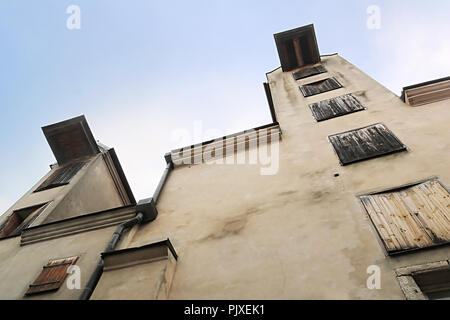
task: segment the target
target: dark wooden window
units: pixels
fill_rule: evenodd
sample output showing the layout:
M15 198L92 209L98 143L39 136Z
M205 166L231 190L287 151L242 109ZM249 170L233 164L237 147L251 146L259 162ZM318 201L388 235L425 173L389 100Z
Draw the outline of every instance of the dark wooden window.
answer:
M323 101L316 103L310 104L309 106L315 118L318 122L330 119L352 113L359 111L366 110L362 105L353 95L349 94L332 99Z
M279 33L274 35L282 69L285 72L289 71L309 65L312 65L320 62L320 55L313 25L308 25L303 27Z
M39 205L14 211L3 224L0 228L0 238L10 237L20 235L22 230L29 226L37 217L44 209L45 205Z
M34 191L37 192L48 189L61 186L68 184L73 177L78 173L78 171L82 169L86 162L76 162L59 168L46 180Z
M385 247L389 254L393 254L418 249L425 248L448 243L450 242L450 196L447 190L442 186L438 180L431 180L420 184L391 191L362 196L360 198L370 218L383 242Z
M377 124L366 127L330 136L328 137L335 150L339 158L342 165L348 165L356 162L378 157L402 151L406 151L406 146L386 127L382 124Z
M293 73L293 76L295 80L298 80L310 77L316 75L324 73L325 73L328 71L321 65L313 67L312 67L301 70Z
M334 78L329 78L325 80L318 81L313 83L301 86L300 85L300 90L302 93L304 97L314 96L315 95L333 90L337 89L342 88L342 85L333 77Z
M27 296L40 293L58 290L63 284L66 278L68 269L70 266L75 264L79 257L71 257L69 258L59 259L50 261L44 266L42 271L33 283L29 285L29 288L26 293Z
M446 267L439 270L418 272L412 275L414 280L422 292L424 294L431 300L450 300L450 267Z

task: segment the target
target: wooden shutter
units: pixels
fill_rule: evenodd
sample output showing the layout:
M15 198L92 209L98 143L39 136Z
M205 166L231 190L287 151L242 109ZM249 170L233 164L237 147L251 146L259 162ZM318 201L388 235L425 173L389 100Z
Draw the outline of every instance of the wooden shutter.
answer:
M329 78L325 80L320 81L305 85L299 87L304 97L307 97L315 95L333 90L337 89L342 88L342 85L333 77L334 78Z
M359 111L366 110L362 105L353 95L349 94L332 99L323 101L317 103L311 104L309 106L313 115L318 122L330 119L352 113Z
M382 124L377 124L366 127L330 136L328 137L333 146L339 158L342 165L346 165L365 160L406 150L406 146L388 129Z
M58 169L45 181L38 188L35 192L36 192L56 187L68 184L70 181L87 162L77 162L72 164L71 164Z
M76 263L79 257L69 257L71 258L60 259L51 261L45 266L43 268L42 272L32 284L30 284L29 288L26 293L26 295L31 295L39 293L58 290L62 285L67 275L67 271L70 266Z
M328 71L321 65L318 66L304 69L294 73L293 74L294 79L297 80L303 79L309 77L323 73L325 73Z
M450 242L450 196L447 190L436 180L430 180L430 181L397 191L387 192L378 194L362 196L361 199L388 252L395 253L409 250L429 247Z

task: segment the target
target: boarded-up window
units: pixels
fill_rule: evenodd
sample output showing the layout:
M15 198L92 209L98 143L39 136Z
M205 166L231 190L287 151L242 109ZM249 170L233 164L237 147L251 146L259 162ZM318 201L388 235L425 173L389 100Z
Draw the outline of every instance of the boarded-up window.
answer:
M307 97L315 95L333 90L337 89L342 88L342 85L334 78L328 78L328 79L301 86L300 85L300 90L305 98L306 97Z
M78 171L82 169L86 162L77 162L65 166L58 169L47 179L37 188L35 192L37 192L48 189L61 186L68 184L73 177L78 173Z
M388 129L382 124L377 124L366 127L330 136L328 137L333 146L339 158L342 165L346 165L365 160L406 150L406 146Z
M293 74L294 79L297 80L303 79L309 77L327 72L327 70L321 65L319 65L319 66L307 68L294 73Z
M8 218L0 227L0 238L10 237L20 235L22 230L29 226L37 217L44 209L45 205L39 205L14 211Z
M368 214L384 244L389 254L393 254L406 251L434 246L450 242L450 196L447 190L436 180L433 180L413 186L393 191L363 196L360 197Z
M33 283L29 285L29 288L26 293L27 296L30 295L46 292L58 290L64 282L66 278L68 269L70 266L75 264L79 257L71 257L69 258L59 259L50 261L43 269L41 273Z
M318 122L330 119L352 113L359 111L366 110L362 105L353 95L349 94L332 99L323 101L309 105L314 117Z

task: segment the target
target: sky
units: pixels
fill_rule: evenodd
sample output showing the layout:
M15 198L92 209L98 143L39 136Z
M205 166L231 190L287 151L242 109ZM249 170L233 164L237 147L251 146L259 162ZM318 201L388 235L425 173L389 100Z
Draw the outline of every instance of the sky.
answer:
M448 76L450 72L450 2L446 0L416 1L385 0L301 1L210 0L172 1L130 0L48 0L34 1L0 0L0 11L0 214L4 212L46 174L55 160L40 127L84 114L96 139L115 149L137 200L151 197L165 167L164 154L173 149L239 131L270 123L270 114L262 84L266 79L265 74L280 65L273 37L275 33L314 23L321 54L338 53L399 96L404 86ZM80 8L80 29L68 29L67 24L73 14L66 9L74 4ZM369 28L367 22L373 20L374 12L367 9L374 5L379 9L379 28ZM175 133L182 130L191 134L185 140L177 139Z

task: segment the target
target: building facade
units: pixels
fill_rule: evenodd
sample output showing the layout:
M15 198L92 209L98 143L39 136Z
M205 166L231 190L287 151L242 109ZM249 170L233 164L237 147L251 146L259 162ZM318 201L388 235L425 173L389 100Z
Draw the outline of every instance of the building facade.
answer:
M57 161L49 173L3 215L0 221L0 299L442 299L450 296L450 198L449 194L450 122L450 79L446 78L404 88L400 98L339 55L320 55L314 30L312 25L274 35L282 67L269 72L264 85L273 122L250 130L169 152L165 156L167 167L152 198L136 202L114 151L96 142L83 116L42 128Z

